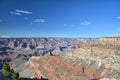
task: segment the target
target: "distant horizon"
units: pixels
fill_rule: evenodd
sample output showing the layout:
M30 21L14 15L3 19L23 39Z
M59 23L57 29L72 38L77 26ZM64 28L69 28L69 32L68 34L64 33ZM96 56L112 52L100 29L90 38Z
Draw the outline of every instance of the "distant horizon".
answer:
M82 38L118 38L119 37L120 39L120 36L107 36L103 37L0 37L1 38L79 38L77 39Z

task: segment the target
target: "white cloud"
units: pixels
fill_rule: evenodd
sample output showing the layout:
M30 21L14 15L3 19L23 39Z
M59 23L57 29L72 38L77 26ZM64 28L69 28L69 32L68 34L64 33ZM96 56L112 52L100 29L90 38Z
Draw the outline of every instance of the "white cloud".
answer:
M21 14L20 13L11 11L10 13L13 14L21 16Z
M39 18L40 19L36 19L32 22L43 23L45 22L45 19Z
M23 14L31 14L33 13L25 10L20 10L16 9L18 10L12 11L9 13L21 16Z
M80 25L90 25L91 23L92 22L85 21L83 22L81 22Z
M32 14L32 12L24 10L17 10L19 9L15 10L16 12L21 13L28 14Z
M115 17L118 19L120 19L120 16Z

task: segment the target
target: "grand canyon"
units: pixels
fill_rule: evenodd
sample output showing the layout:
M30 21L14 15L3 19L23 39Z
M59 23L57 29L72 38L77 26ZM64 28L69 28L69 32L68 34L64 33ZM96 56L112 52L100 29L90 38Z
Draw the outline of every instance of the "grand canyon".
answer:
M120 38L118 37L106 37L104 38L1 38L0 41L0 59L1 67L4 62L8 62L10 65L12 69L20 74L20 78L30 78L27 80L33 80L31 79L37 78L38 80L42 78L48 80L119 80L120 78ZM0 78L3 79L3 77Z

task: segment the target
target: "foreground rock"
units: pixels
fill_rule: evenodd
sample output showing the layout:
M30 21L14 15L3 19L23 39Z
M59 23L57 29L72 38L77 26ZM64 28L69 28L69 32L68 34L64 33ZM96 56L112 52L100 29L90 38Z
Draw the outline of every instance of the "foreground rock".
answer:
M41 77L41 76L49 79L50 80L73 80L71 79L78 80L120 80L120 58L119 49L116 49L116 47L119 47L119 44L117 45L110 43L112 41L115 41L111 39L107 39L111 41L109 42L108 44L108 41L104 42L100 40L99 42L96 42L91 45L89 45L85 47L80 48L67 54L63 56L53 56L48 55L41 57L34 57L30 58L29 63L30 67L35 71L35 76L39 78ZM116 41L116 44L119 42L119 41ZM111 45L110 47L108 46ZM106 38L105 40L107 40ZM106 45L107 44L109 45Z
M113 68L106 66L106 64L101 61L103 60L95 60L87 58L86 59L84 58L78 57L74 55L67 55L63 57L64 56L51 56L47 55L43 57L34 57L30 58L29 63L30 67L35 71L35 75L37 78L41 78L41 76L45 78L48 78L48 80L73 80L71 79L78 80L90 80L90 79L92 80L97 79L95 80L116 79L120 79L120 72L114 68Z

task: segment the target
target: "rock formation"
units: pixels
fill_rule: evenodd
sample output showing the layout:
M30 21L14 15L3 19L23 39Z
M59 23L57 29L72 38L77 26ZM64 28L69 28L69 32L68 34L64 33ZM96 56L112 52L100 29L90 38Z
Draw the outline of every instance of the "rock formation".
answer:
M96 42L90 43L94 46L89 45L78 49L69 53L68 53L63 56L52 56L48 55L41 57L33 57L29 59L30 66L35 72L35 76L39 78L42 76L49 79L50 80L73 80L71 79L78 80L119 80L120 78L120 57L119 50L117 50L115 45L111 43L108 44L108 41L111 40L106 38L107 43L101 41L101 39L97 41L99 41L100 42ZM107 46L111 44L111 47L109 47ZM117 48L118 46L120 44L117 44ZM118 40L116 43L119 42ZM104 48L105 46L107 48ZM113 39L112 41L114 41ZM104 47L103 46L104 44Z
M25 77L32 78L30 77L37 78L41 79L41 77L50 80L119 80L120 78L120 38L118 37L115 38L111 37L112 38L105 37L107 38L95 39L72 39L54 38L28 39L8 39L0 42L0 50L2 54L1 54L0 58L1 60L4 58L8 58L12 59L11 64L11 66L16 70L14 71L19 72L21 77ZM13 42L17 42L17 45L12 46ZM17 60L13 60L17 58L15 57L19 58ZM31 75L24 75L28 73ZM11 43L7 44L11 41ZM6 54L5 56L5 52L7 52ZM19 45L18 46L18 47L15 46Z

